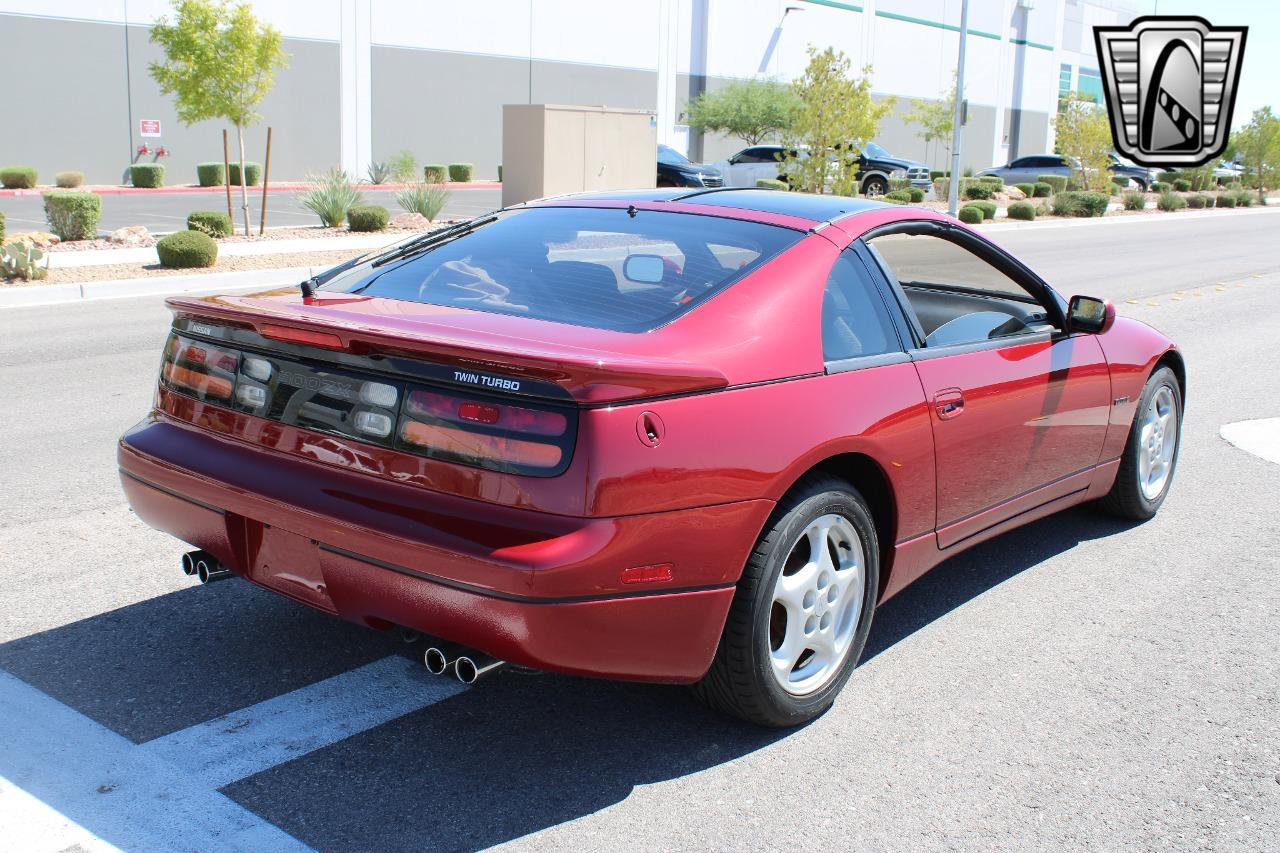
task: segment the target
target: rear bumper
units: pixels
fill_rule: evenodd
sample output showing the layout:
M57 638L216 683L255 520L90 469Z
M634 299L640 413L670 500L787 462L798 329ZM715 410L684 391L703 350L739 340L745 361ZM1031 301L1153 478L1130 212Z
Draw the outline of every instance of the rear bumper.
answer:
M137 515L148 524L216 555L231 571L269 589L335 615L375 627L398 625L464 644L512 662L562 672L651 681L690 682L702 676L712 660L740 570L773 504L764 500L618 518L566 517L458 498L332 468L208 433L185 423L153 415L121 438L118 453L123 488ZM618 580L623 568L672 562L674 581L666 587L627 587ZM284 573L267 565L277 560L292 563Z

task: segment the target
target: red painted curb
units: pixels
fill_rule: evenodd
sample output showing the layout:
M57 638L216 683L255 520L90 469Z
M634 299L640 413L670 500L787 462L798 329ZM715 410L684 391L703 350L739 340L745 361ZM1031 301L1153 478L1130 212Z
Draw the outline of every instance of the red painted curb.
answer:
M83 190L100 195L121 195L225 193L225 186L206 187L190 186L181 186L150 188L143 188L120 186L83 187ZM444 185L450 189L468 190L475 189L499 189L503 185L499 181L473 181L471 182L448 182ZM21 197L40 196L46 192L59 190L55 187L40 187L32 189L0 189L0 197ZM387 191L403 189L413 186L413 184L360 184L358 189L373 191ZM304 189L309 185L302 183L275 183L268 188L268 192L296 192ZM261 195L262 190L261 186L247 188L249 192ZM239 188L232 186L233 195Z

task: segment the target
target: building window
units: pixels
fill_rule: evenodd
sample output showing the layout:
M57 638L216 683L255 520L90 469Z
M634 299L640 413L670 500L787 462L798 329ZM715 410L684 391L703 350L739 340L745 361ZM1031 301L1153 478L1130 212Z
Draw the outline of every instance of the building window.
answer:
M1072 76L1072 66L1069 64L1061 64L1060 71L1059 98L1065 98L1071 90Z
M1102 104L1104 100L1102 81L1098 70L1081 67L1079 71L1077 89L1081 96L1098 104Z

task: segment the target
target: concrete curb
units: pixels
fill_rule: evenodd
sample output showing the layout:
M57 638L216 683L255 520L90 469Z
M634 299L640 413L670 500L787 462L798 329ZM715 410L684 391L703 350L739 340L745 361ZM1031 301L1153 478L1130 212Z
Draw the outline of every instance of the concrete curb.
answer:
M225 193L225 184L213 187L177 186L150 188L142 188L126 186L104 186L82 187L70 191L85 191L100 195L140 195L186 193L194 194ZM47 192L60 191L62 188L45 186L31 189L0 189L0 197L23 197L40 196ZM446 182L445 186L451 190L488 189L500 189L503 183L496 181L473 181L469 182ZM309 184L297 182L282 182L269 184L268 195L274 192L296 192L307 188ZM358 184L358 188L364 191L389 191L407 188L415 184ZM247 187L249 193L261 195L263 189L260 185ZM232 187L233 194L240 189L237 185Z
M1167 220L1171 215L1180 220L1214 218L1225 218L1233 216L1258 215L1280 211L1280 204L1270 204L1266 207L1256 207L1235 209L1185 210L1174 213L1165 213L1141 214L1119 217L1101 217L1061 219L1033 221L1011 221L1006 217L1000 217L998 221L974 226L979 232L1061 227L1083 227L1129 223L1148 223Z
M165 296L196 292L262 289L295 284L328 267L303 266L277 269L230 272L78 283L21 286L0 288L0 309L42 306L119 298L147 296Z

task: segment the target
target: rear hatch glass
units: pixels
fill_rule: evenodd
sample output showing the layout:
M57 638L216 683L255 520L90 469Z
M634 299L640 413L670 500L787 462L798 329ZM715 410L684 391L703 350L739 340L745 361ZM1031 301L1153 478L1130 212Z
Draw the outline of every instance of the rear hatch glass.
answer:
M542 320L627 332L646 332L673 320L799 241L804 232L762 223L665 211L589 208L535 207L504 212L486 225L381 268L357 269L330 282L321 289L436 305L516 315Z

